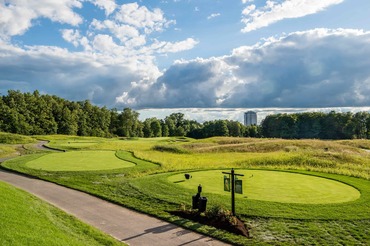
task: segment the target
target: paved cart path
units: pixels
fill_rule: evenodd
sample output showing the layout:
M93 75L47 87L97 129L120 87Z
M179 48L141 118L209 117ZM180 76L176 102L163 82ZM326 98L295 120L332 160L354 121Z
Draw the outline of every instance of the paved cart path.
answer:
M224 243L211 238L182 228L149 216L128 209L108 202L85 193L74 190L48 182L24 176L6 171L0 169L0 180L4 181L37 196L46 201L73 215L83 221L97 228L119 240L131 245L162 245L228 245Z

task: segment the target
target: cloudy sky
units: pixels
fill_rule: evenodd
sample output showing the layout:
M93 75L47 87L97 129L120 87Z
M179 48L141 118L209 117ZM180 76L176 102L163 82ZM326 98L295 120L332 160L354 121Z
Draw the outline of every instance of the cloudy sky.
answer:
M279 108L356 107L370 106L370 32L370 0L161 0L155 1L83 0L0 0L0 93L5 94L11 89L26 92L36 90L75 101L89 99L96 105L119 108L129 107L139 110L169 108Z

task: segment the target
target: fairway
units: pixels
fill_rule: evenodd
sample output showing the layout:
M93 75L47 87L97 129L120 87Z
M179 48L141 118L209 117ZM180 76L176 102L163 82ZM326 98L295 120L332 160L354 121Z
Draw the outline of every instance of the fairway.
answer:
M244 177L240 177L243 181L243 194L236 194L236 198L245 199L252 199L264 201L269 201L287 203L322 204L347 202L357 200L360 196L360 192L353 187L337 181L314 176L286 172L255 170L236 170L236 173L244 174ZM175 185L179 185L185 188L194 189L201 183L204 192L225 195L230 195L229 192L224 191L224 175L221 170L206 171L191 172L192 179L186 180L183 173L174 175L168 177L168 181Z
M126 161L120 159L115 156L115 151L69 151L71 152L59 153L54 153L43 156L39 158L26 163L26 166L33 169L38 169L50 171L83 171L106 170L131 167L136 166L133 163Z

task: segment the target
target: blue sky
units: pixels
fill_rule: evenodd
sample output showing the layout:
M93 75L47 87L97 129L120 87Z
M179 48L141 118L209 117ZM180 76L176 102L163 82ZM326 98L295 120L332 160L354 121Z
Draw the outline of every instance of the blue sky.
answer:
M150 1L77 0L0 0L0 93L5 94L10 90L32 91L37 89L42 93L52 94L71 100L91 100L95 105L119 108L130 107L139 110L150 108L298 108L359 107L370 106L370 1L366 0L175 0Z

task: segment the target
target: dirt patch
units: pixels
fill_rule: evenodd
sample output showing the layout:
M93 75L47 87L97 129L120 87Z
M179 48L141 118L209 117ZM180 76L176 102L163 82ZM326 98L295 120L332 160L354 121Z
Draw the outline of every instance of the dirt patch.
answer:
M249 238L249 232L243 221L242 221L238 218L234 216L226 218L225 216L210 217L203 215L198 212L194 211L185 210L183 211L170 211L171 214L177 216L197 222L206 225L212 226L218 229L226 230L227 231L235 234L238 235L244 236Z

